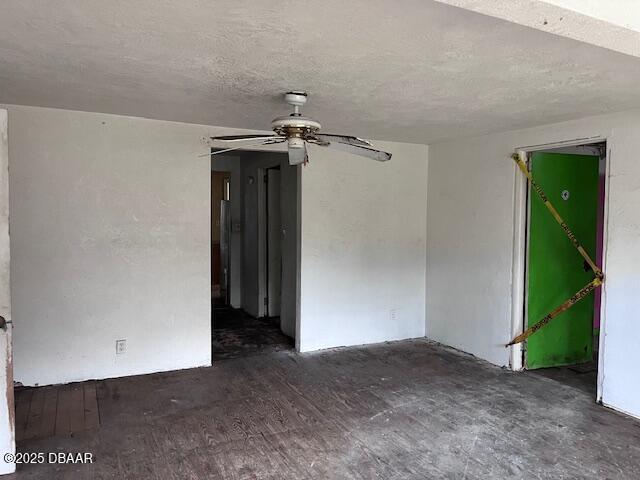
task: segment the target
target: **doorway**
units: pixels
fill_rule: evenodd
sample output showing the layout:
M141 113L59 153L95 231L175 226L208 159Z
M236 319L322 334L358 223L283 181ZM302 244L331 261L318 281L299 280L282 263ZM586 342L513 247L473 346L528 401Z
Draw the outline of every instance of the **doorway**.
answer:
M528 166L534 179L543 189L548 198L596 264L602 266L604 245L603 241L605 193L606 143L597 143L535 151L528 154ZM547 209L537 194L529 189L527 199L527 235L526 252L524 328L532 326L553 309L564 302L595 277L593 272ZM525 368L596 394L600 317L601 292L598 288L552 321L528 339L523 351Z
M289 166L287 153L237 150L212 156L212 292L216 292L216 280L220 278L220 301L212 300L212 360L252 356L275 351L288 350L294 347L298 324L299 262L299 189L300 171L298 166ZM219 173L224 173L224 182L218 182L227 188L226 197L213 193L218 188L214 183ZM220 254L217 260L214 240L225 233L226 237L220 239ZM216 211L219 207L221 224L219 232L215 230Z

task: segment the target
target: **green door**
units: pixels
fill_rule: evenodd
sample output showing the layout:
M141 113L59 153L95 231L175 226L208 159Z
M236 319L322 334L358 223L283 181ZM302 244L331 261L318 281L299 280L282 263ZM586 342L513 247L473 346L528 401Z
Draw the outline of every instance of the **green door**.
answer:
M530 194L529 253L527 292L527 316L528 326L532 325L591 281L595 276L535 192ZM550 200L591 257L595 259L597 225L599 161L598 156L546 153L533 153L530 166L534 180L540 184ZM526 366L530 369L582 363L592 360L593 339L594 292L560 315L528 339L526 347Z

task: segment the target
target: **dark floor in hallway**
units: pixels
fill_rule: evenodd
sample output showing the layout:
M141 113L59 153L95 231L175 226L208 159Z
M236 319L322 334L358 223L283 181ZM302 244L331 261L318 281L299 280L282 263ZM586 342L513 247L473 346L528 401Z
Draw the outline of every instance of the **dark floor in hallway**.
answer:
M412 479L439 478L640 479L640 422L595 404L592 395L570 385L530 373L512 373L421 339L364 347L339 349L307 354L286 351L216 362L212 367L100 381L97 389L101 427L69 436L19 442L19 451L50 452L93 452L96 463L89 465L21 465L15 479L97 479L101 478L160 479Z
M214 308L213 313L212 344L212 353L213 361L225 359L244 357L272 352L293 349L293 340L282 333L278 323L279 317L260 319L252 317L240 309L224 308Z
M595 361L583 364L558 367L538 369L530 371L532 374L546 377L576 388L581 390L595 399L597 392L597 363Z

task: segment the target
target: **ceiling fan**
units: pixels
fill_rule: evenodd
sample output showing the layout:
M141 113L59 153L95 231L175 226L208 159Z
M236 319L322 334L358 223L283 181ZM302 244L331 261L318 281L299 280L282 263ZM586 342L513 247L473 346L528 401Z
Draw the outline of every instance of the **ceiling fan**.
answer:
M291 91L284 95L284 101L293 106L293 112L287 116L280 116L274 119L270 125L275 134L217 136L211 137L211 140L235 145L244 142L254 141L253 143L236 146L212 152L212 156L234 150L255 146L269 145L287 142L288 146L289 163L294 166L308 162L307 143L336 149L380 161L387 161L392 158L390 153L374 149L372 144L368 141L352 136L319 133L321 126L318 122L301 114L299 109L307 102L307 93L302 91Z

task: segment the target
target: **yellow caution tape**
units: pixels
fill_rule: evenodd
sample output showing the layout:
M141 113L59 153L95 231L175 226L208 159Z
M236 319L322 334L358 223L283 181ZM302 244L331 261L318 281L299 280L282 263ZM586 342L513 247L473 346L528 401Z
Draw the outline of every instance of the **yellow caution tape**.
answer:
M513 345L524 341L531 335L549 323L551 320L570 308L584 298L593 290L603 283L601 279L596 278L580 290L568 300L552 311L535 324L509 342L506 346Z
M526 165L517 153L513 153L512 158L517 164L554 218L561 227L569 239L593 271L596 278L580 290L574 295L521 334L517 336L506 345L507 347L524 341L531 335L546 325L554 318L574 305L579 301L584 298L594 289L603 284L604 279L604 275L602 271L591 258L570 229L548 199L540 185L536 183Z

